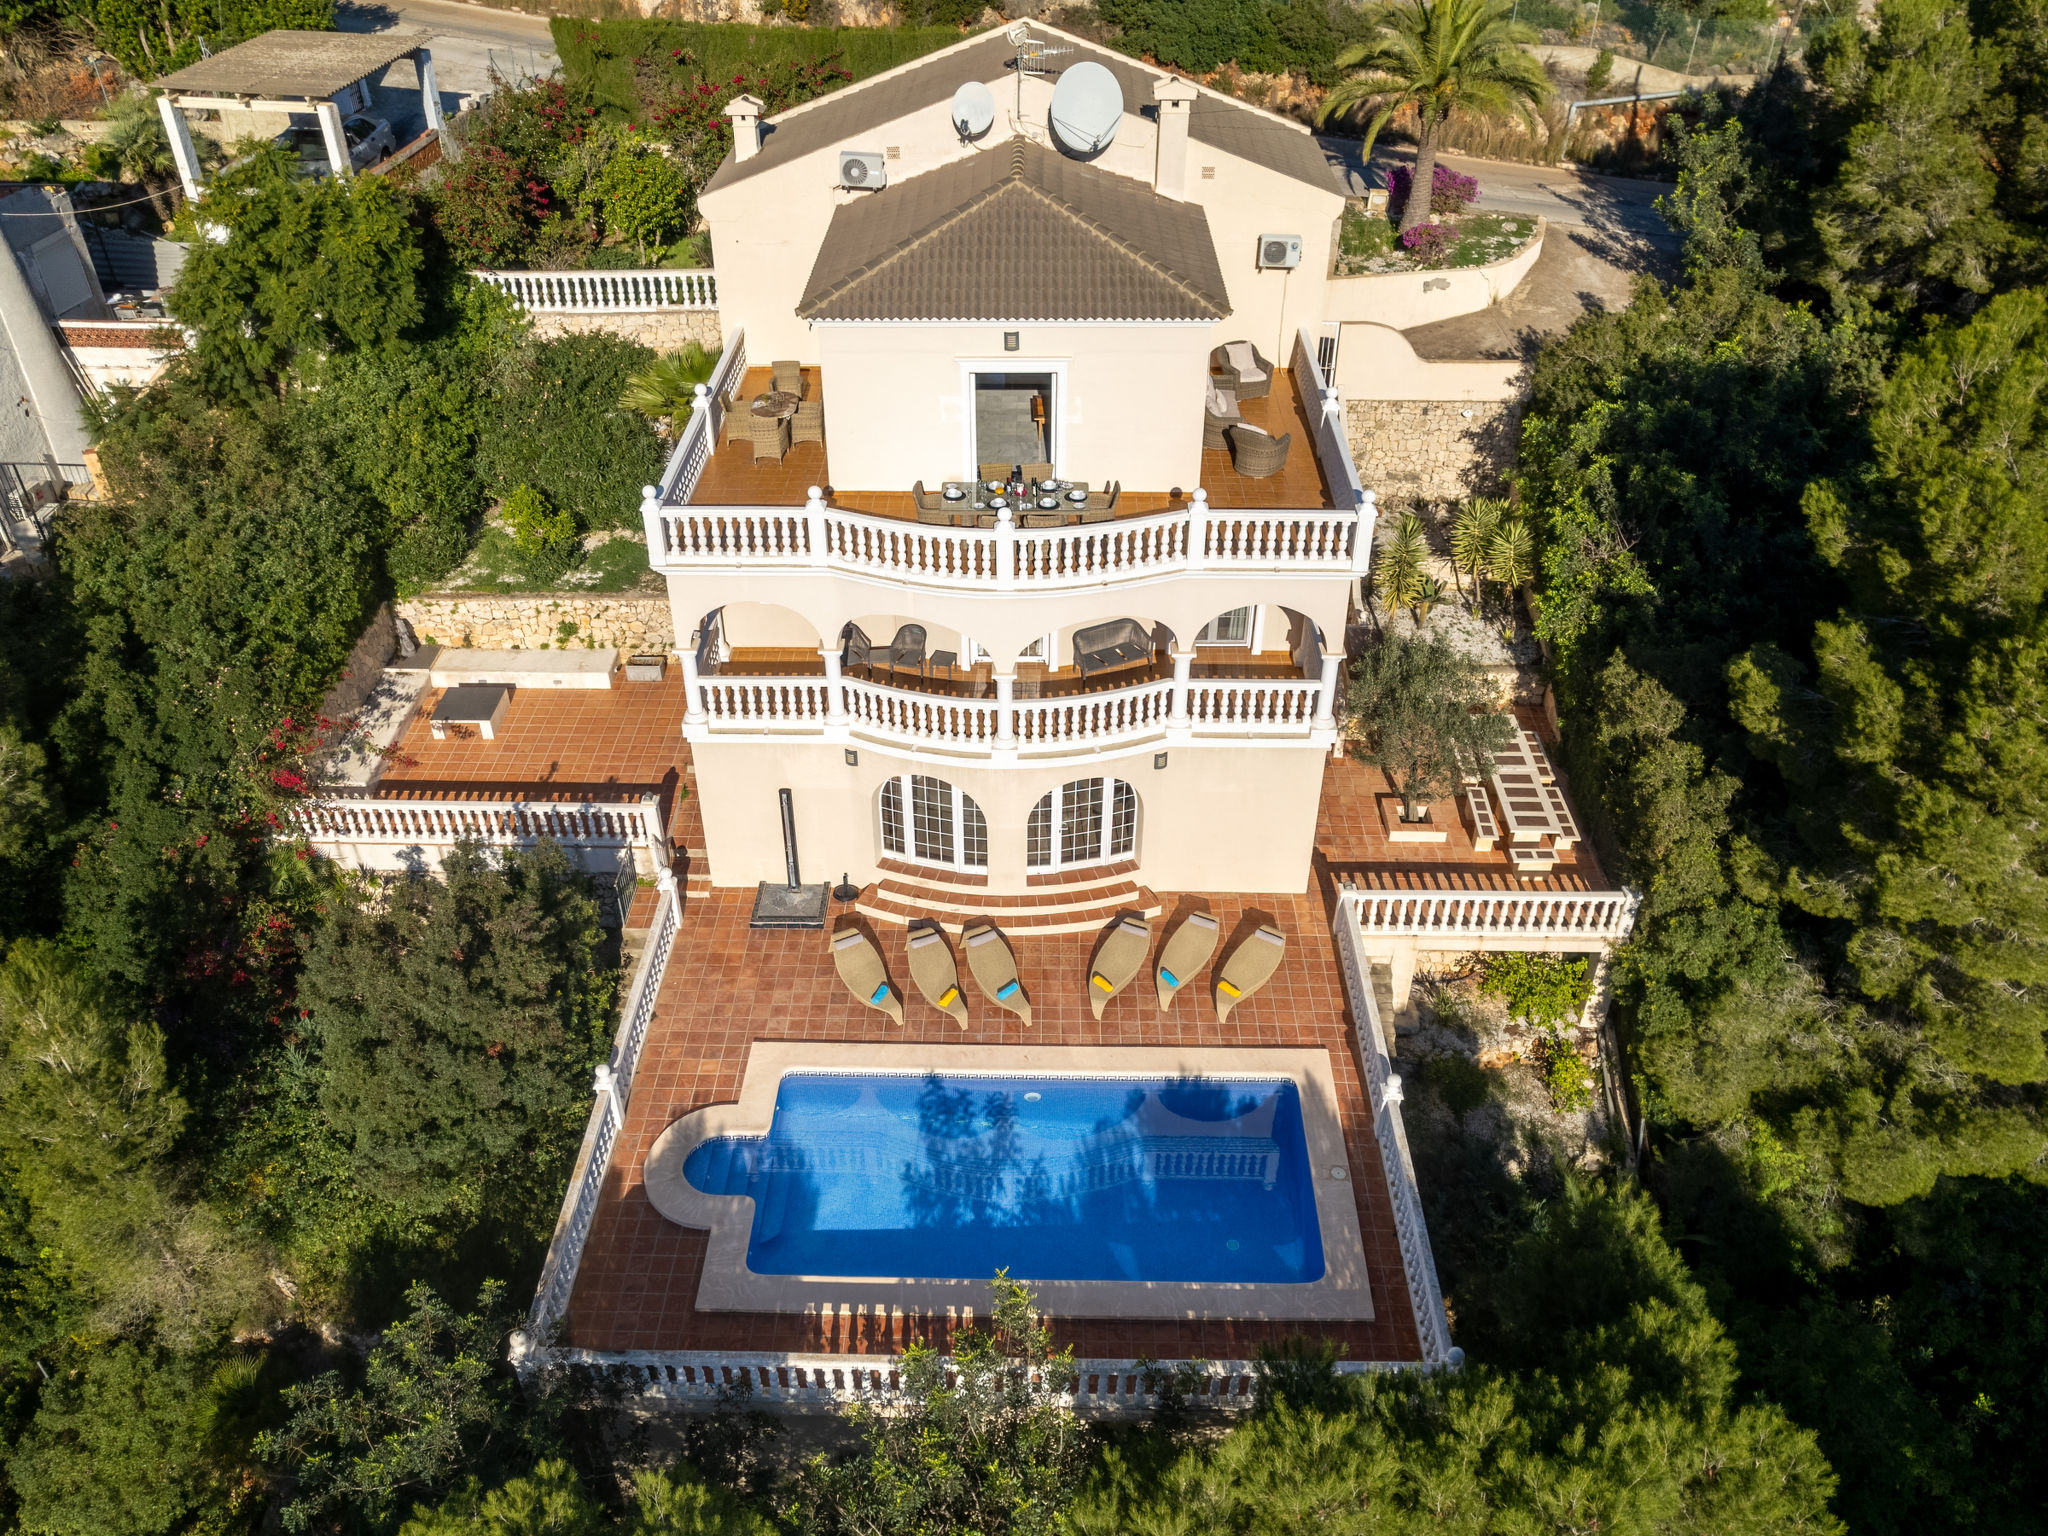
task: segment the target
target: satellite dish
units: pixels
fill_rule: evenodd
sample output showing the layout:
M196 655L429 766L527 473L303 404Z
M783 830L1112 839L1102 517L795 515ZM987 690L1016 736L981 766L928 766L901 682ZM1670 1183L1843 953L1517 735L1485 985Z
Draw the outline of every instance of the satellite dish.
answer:
M1055 88L1050 111L1050 127L1061 145L1074 155L1085 157L1098 154L1113 141L1123 113L1123 97L1116 78L1104 65L1086 60L1062 72Z
M964 139L976 139L988 131L994 122L995 108L992 94L986 85L979 82L971 81L960 86L952 98L950 115L955 128Z

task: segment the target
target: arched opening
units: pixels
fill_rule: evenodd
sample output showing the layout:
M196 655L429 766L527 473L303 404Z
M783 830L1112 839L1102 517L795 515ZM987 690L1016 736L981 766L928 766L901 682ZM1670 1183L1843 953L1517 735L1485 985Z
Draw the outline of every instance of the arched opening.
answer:
M1139 799L1131 785L1119 779L1095 777L1070 781L1040 798L1029 815L1026 832L1026 865L1033 872L1050 872L1129 858L1135 853Z
M701 675L754 676L808 675L819 670L819 633L810 619L794 610L774 604L751 602L728 603L706 615L694 638Z
M879 796L879 826L884 855L941 867L978 870L988 866L988 836L985 816L974 800L947 781L922 774L900 774L884 779Z

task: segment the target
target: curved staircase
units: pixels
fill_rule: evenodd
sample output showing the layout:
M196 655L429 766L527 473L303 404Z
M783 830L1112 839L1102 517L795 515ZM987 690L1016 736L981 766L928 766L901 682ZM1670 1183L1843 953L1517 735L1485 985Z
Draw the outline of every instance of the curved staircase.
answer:
M855 909L877 923L904 924L920 918L932 918L953 931L975 917L988 917L1011 938L1096 932L1122 912L1135 911L1152 918L1164 911L1158 895L1132 878L1136 863L1128 862L1051 877L1040 877L1023 895L999 895L978 884L939 872L914 871L908 866L891 864L879 880L864 889Z

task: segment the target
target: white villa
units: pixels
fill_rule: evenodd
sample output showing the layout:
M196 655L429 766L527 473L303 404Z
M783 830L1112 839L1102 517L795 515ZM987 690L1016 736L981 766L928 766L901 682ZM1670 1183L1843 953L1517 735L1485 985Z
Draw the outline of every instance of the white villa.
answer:
M1302 127L1036 24L982 36L765 121L749 96L731 104L736 146L703 195L719 279L723 364L644 511L653 566L667 579L693 705L687 718L714 884L748 886L784 873L778 788L791 789L807 875L884 881L870 915L910 916L924 876L1021 901L1049 883L1090 890L1077 871L1110 871L1075 920L1131 897L1133 877L1169 889L1299 891L1307 876L1322 767L1333 745L1344 632L1370 552L1374 504L1352 470L1337 399L1321 366L1330 252L1344 201L1317 145ZM758 418L751 400L801 378L790 424ZM1013 471L1057 483L1020 499L972 487ZM1080 128L1059 121L1076 86L1096 88Z

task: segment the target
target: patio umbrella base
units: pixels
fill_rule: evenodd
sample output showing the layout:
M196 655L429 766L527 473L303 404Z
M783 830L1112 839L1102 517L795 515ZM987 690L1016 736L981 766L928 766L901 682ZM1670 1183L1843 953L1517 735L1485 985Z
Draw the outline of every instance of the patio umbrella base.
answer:
M824 928L829 905L829 888L824 884L792 886L760 881L750 924L752 929L820 929Z

